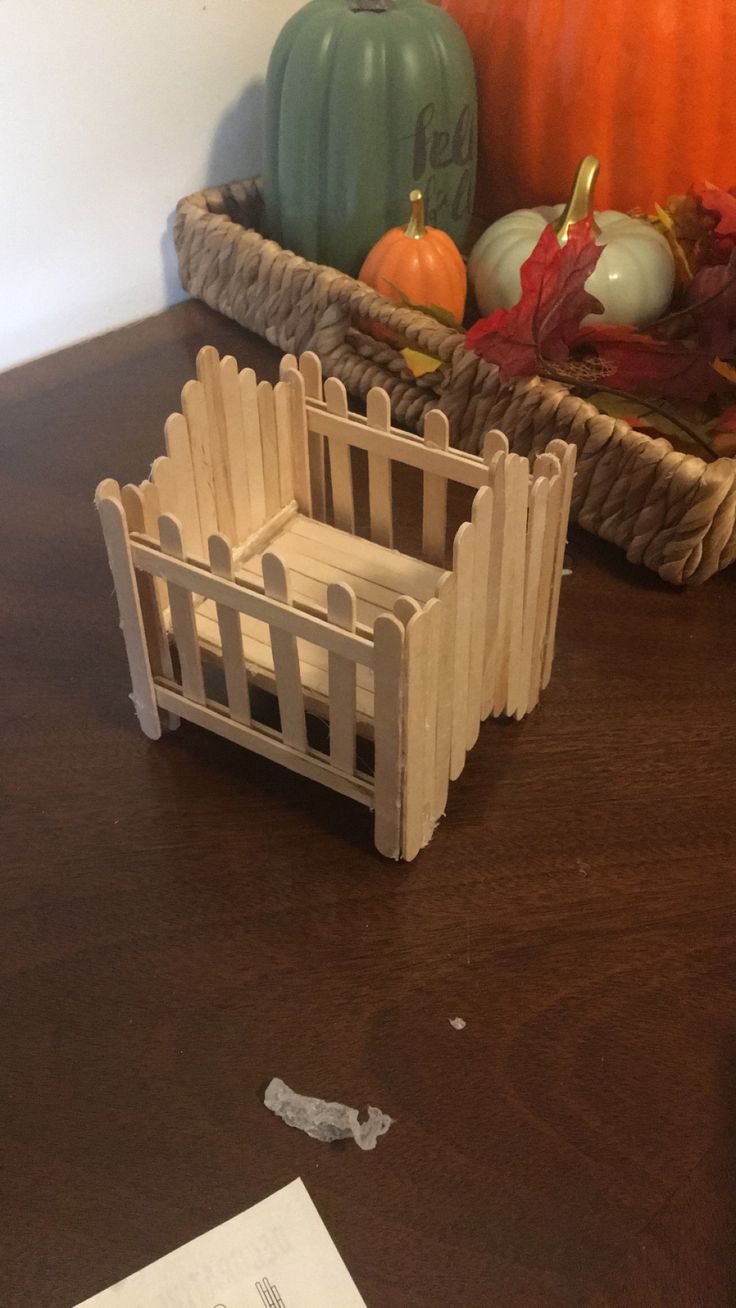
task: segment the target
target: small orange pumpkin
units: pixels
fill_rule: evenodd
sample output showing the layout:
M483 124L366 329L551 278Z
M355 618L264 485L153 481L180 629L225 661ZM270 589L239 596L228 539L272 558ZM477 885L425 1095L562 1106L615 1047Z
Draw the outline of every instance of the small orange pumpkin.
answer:
M456 245L445 231L425 225L422 192L414 190L410 193L411 218L407 226L392 228L381 237L368 254L358 278L389 298L401 303L402 293L412 304L442 307L458 321L462 320L467 289L467 276L464 262Z

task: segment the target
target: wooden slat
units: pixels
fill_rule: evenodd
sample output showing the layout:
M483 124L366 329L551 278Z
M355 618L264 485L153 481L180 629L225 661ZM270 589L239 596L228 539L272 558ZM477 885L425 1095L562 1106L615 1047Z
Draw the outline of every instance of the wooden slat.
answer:
M427 561L443 567L445 562L447 530L447 478L425 471L423 478L422 547L422 557ZM449 425L446 415L439 410L430 410L424 417L424 441L426 446L445 452L449 447Z
M159 541L159 528L158 524L161 511L161 506L157 487L149 480L144 480L139 487L142 499L144 520L144 532L154 540ZM154 584L159 611L163 614L168 606L168 596L165 583L156 577ZM130 526L130 530L136 529Z
M355 519L350 446L343 440L330 440L329 454L334 523L336 527L352 534L355 530ZM342 382L335 378L328 378L324 384L324 395L329 415L347 421L348 409L347 393Z
M423 775L423 831L422 844L426 845L431 839L435 826L441 815L442 810L438 810L436 802L438 778L437 738L438 734L441 637L440 624L443 609L438 598L433 598L425 607L426 634L425 639L425 686Z
M244 429L237 360L232 356L225 356L220 363L222 398L225 420L229 469L229 479L234 515L235 543L240 544L253 531L246 460L246 438Z
M368 457L370 533L373 541L388 548L393 548L393 522L391 461L383 454L369 451ZM386 391L379 387L373 387L368 393L366 403L367 422L372 427L388 433L391 423L390 399Z
M182 697L174 685L156 684L156 699L162 707L179 713L186 719L293 771L369 807L373 804L374 789L369 779L361 777L350 777L333 769L325 758L317 756L315 751L304 753L291 748L282 742L280 735L261 724L256 727L235 722L218 704L209 701L203 706Z
M494 497L491 537L486 618L486 635L484 655L483 690L481 716L484 721L493 711L503 644L504 625L507 619L507 580L509 569L509 556L505 546L505 529L507 507L506 474L508 455L501 449L490 455L489 473Z
M171 652L166 629L165 613L168 608L168 593L164 583L145 573L139 573L136 578L141 612L149 659L153 675L172 676ZM157 508L150 493L147 504L143 486L127 485L122 490L121 497L129 533L148 530L149 515ZM156 537L158 537L158 517L152 525ZM169 723L173 727L179 723Z
M352 773L355 768L356 734L356 664L330 652L328 659L330 758L333 765L342 771ZM327 611L330 622L344 630L354 632L356 623L356 602L355 595L351 588L340 583L327 586Z
M204 389L199 381L192 380L185 385L182 392L182 406L189 433L189 440L203 547L210 535L217 532L217 513L213 472L210 457L207 409Z
M144 630L138 590L131 555L125 516L117 483L108 478L98 486L95 499L103 530L110 569L113 577L132 685L132 701L142 730L150 739L158 739L162 733L152 672Z
M474 528L473 588L471 612L471 632L468 686L466 750L472 749L478 738L482 712L483 692L483 675L487 636L488 583L494 501L494 493L489 485L476 492L472 508L472 521Z
M401 853L401 833L403 754L402 731L403 714L402 703L404 629L399 620L390 614L377 617L374 627L375 668L374 673L375 825L374 837L377 850L387 857L398 859Z
M576 447L556 438L547 446L547 450L559 458L562 470L563 486L555 559L553 567L553 591L551 600L546 638L543 671L541 684L543 689L549 683L552 669L562 576L576 461Z
M262 553L268 543L283 531L294 518L297 512L297 502L293 501L281 509L277 515L270 519L249 536L245 540L235 553L235 559L238 567L244 567L251 556Z
M279 376L280 380L286 380L289 372L293 370L298 370L298 364L297 357L292 353L287 353L283 354L279 362Z
M415 614L421 611L421 604L414 598L408 595L404 595L397 598L394 603L393 608L394 615L401 621L405 629Z
M187 563L160 553L145 540L134 539L130 545L135 568L163 577L170 583L189 588L193 593L224 604L228 604L239 612L265 623L280 623L283 628L301 639L311 641L367 667L373 667L373 648L370 641L357 634L353 635L339 630L320 617L311 615L279 602L240 582L232 583L213 575L192 563Z
M197 635L192 592L189 588L169 581L168 586L172 629L178 652L181 671L182 690L185 697L201 704L205 703L205 692L200 649ZM162 550L173 559L182 560L184 555L181 526L177 519L169 515L162 515L159 520L159 527Z
M176 476L174 465L169 457L163 455L156 458L151 466L150 480L156 489L160 511L175 514L179 513Z
M514 713L518 720L528 712L535 635L537 624L537 617L550 485L548 478L543 475L533 480L529 497L529 516L527 532L522 642L517 696L514 706Z
M379 432L355 419L339 417L333 413L307 405L310 430L320 432L330 439L331 444L348 444L366 451L380 453L393 460L446 478L476 489L487 483L488 468L480 458L451 449L446 452L427 447L424 441L407 433Z
M277 513L282 506L280 494L279 461L274 395L272 386L266 380L257 384L257 394L263 473L266 517L270 517Z
M437 818L445 812L448 797L452 740L453 703L454 693L454 646L456 591L456 579L453 572L444 572L436 593L441 603L440 630L439 684L438 703L434 810Z
M461 773L465 763L468 704L468 685L470 658L470 642L472 615L474 544L475 529L472 523L464 522L455 536L453 555L453 569L456 579L456 603L454 645L452 735L450 778L454 781Z
M560 517L564 487L564 481L561 471L550 479L540 580L529 684L528 712L534 708L539 700L545 652L545 646L553 594L553 582ZM558 469L560 462L555 459Z
M206 541L201 532L195 480L191 454L189 429L183 414L175 413L168 418L165 428L166 448L173 465L176 488L177 514L182 522L187 556L203 559L206 557Z
M234 507L230 481L228 441L219 354L213 346L207 345L199 349L196 362L198 378L204 390L209 442L209 452L215 496L218 529L232 544L237 542Z
M504 713L513 714L516 705L523 624L523 607L529 474L528 459L510 453L505 460L505 485L506 507L504 518L504 574L502 585L498 656L493 710L495 717Z
M241 370L238 377L242 420L245 446L245 459L250 512L250 530L255 531L264 523L267 517L264 482L264 472L261 440L257 383L255 372L249 368Z
M438 568L395 551L387 551L368 540L346 533L336 535L336 529L298 516L290 527L289 537L298 540L299 547L307 555L339 566L343 571L353 573L394 589L398 593L409 593L423 601L432 597L441 574Z
M307 751L307 738L303 691L301 683L298 650L295 636L278 623L270 623L270 636L273 655L277 695L280 713L282 734L285 743L298 750ZM286 605L290 604L288 573L281 559L268 550L263 557L263 573L266 595Z
M312 498L310 478L309 451L309 439L305 398L305 387L304 378L294 367L283 372L284 382L289 388L291 432L291 453L293 484L293 492L300 512L309 517L312 516Z
M426 705L428 665L428 624L425 610L413 616L406 629L405 637L406 647L406 695L404 709L404 750L405 768L403 790L402 856L407 860L413 859L425 843L424 807L425 787Z
M279 471L279 485L280 509L295 499L292 460L292 439L291 396L289 385L281 380L274 388L274 407L276 427Z
M216 608L229 710L234 720L248 724L252 721L247 676L243 654L240 614L230 606L218 604ZM233 580L233 556L229 542L222 536L214 535L209 538L209 552L210 564L213 574L229 580Z
M306 396L319 401L323 400L322 366L318 355L311 351L305 351L299 357L298 364L299 370L304 380Z
M325 463L325 444L324 437L310 429L308 440L311 495L312 499L312 516L321 521L326 520ZM322 371L321 362L318 356L308 350L299 357L299 370L304 380L306 397L322 403L324 398L323 394ZM306 419L309 427L309 411Z

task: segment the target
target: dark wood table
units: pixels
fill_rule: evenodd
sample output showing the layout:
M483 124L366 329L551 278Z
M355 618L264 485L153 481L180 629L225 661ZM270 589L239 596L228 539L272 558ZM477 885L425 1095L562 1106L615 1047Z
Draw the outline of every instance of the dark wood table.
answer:
M0 1301L2 1308L68 1308L302 1176L370 1308L723 1308L736 1302L736 1073L734 761L735 575L723 574L696 591L677 593L585 533L572 533L573 574L564 583L556 668L543 704L525 723L486 723L432 844L410 868L391 865L374 854L368 812L188 724L153 745L135 724L112 587L91 496L102 475L138 480L162 446L162 424L205 341L274 377L278 353L198 304L191 304L0 377L3 789L0 889L0 1090L2 1094ZM386 1110L397 1122L373 1153L317 1143L283 1125L262 1107L263 1086L276 1074L301 1091Z

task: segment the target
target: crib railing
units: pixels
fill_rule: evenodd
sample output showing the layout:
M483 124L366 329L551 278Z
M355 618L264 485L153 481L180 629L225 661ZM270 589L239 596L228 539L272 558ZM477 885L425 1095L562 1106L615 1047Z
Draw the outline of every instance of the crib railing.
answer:
M288 569L274 551L263 554L263 593L236 576L237 557L226 538L215 532L208 541L209 563L186 559L181 523L168 513L159 516L155 537L147 533L143 509L145 494L137 487L121 488L112 480L101 483L96 496L115 582L133 686L133 700L143 731L153 739L161 736L161 712L184 718L375 809L376 843L382 852L397 858L401 847L402 723L401 701L404 672L404 625L392 614L377 616L369 638L355 631L355 597L350 587L338 582L329 585L325 615L305 611L291 596ZM257 720L252 713L248 670L244 660L241 621L242 616L267 625L281 730ZM308 643L327 668L329 746L323 751L308 743L307 711L297 641ZM209 600L215 604L227 701L208 698L195 607ZM356 670L359 665L372 671L374 702L374 775L362 771L356 760ZM177 680L166 632L171 625L180 670Z

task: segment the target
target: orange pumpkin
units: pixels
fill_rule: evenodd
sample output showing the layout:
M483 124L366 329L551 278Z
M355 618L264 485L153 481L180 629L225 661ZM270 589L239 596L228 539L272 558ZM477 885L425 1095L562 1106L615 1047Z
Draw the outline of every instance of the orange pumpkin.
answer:
M724 187L736 184L736 97L731 93L729 65L736 47L736 3L732 0L542 0L440 0L464 30L475 60L480 103L480 150L477 212L490 219L520 207L553 203L561 199L566 177L573 175L579 157L593 152L602 161L602 181L596 200L601 208L652 210L654 202L685 191L693 181L709 180Z
M407 226L392 228L381 237L368 254L358 278L389 298L401 303L401 292L414 304L438 306L448 311L458 321L462 321L467 288L466 269L458 249L448 234L441 229L425 226L422 194L418 191L411 191L411 218Z

